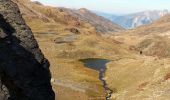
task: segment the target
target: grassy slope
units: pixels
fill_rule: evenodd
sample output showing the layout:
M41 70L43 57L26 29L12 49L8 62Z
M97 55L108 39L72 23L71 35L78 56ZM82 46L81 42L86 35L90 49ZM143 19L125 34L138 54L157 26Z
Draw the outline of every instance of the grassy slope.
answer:
M112 36L111 38L123 43L124 43L130 46L128 47L134 47L130 49L136 51L136 56L132 58L124 58L117 61L110 62L108 65L108 69L106 73L106 78L110 87L115 90L115 94L111 97L114 99L119 100L168 100L169 98L169 88L170 84L169 80L170 76L169 74L170 72L170 68L169 61L170 63L169 54L169 40L170 42L169 33L169 19L169 15L165 17L164 17L156 22L155 23L137 28L136 29L127 31L120 35ZM140 51L142 51L142 53L140 56Z
M168 19L164 19L160 22L163 24L155 24L137 28L136 30L132 30L124 32L128 34L126 34L115 36L108 38L104 38L97 35L94 27L89 24L85 22L79 22L75 18L71 18L68 14L56 8L56 9L49 7L44 7L40 5L25 3L24 7L19 8L24 8L28 7L30 9L23 9L23 15L27 23L31 28L35 34L36 39L37 39L40 46L45 55L49 60L51 64L51 69L52 75L56 82L53 82L53 86L56 92L57 96L57 100L87 100L91 98L98 100L102 100L104 95L104 91L98 78L98 74L96 71L85 68L83 64L77 60L79 59L92 57L99 58L105 58L113 60L112 62L108 63L108 69L106 73L106 79L109 85L115 92L112 98L119 100L143 100L148 99L161 100L165 100L169 98L169 82L170 74L169 58L165 58L165 50L168 46L169 40L167 36L162 37L161 33L164 32L165 36L168 31ZM66 38L70 35L76 38L71 41L73 42L60 43L56 43L55 40L61 38ZM79 29L80 34L76 34L66 30L73 27ZM143 55L139 55L139 48L145 51ZM161 36L161 42L159 38L155 38L155 33ZM157 45L160 42L168 45ZM154 53L149 53L154 50L158 50L158 51ZM163 58L159 57L157 52L161 52L159 55ZM152 41L146 41L151 38ZM148 44L153 44L157 44L148 46ZM81 24L77 26L77 23L81 23ZM67 18L63 20L64 16ZM19 5L23 7L23 4ZM157 49L162 49L161 51Z
M44 7L44 6L31 3L27 0L14 0L19 6L27 23L31 28L42 50L45 55L49 60L51 64L50 68L52 73L53 81L53 86L55 90L57 96L57 100L89 100L87 99L105 100L104 96L105 94L101 83L98 78L98 72L84 67L83 63L79 62L78 59L94 57L96 58L100 57L101 58L109 58L111 59L117 57L118 53L123 55L127 53L120 44L115 41L98 36L93 26L92 26L86 22L80 21L71 16L57 8L48 7ZM66 38L69 40L70 36L75 38L69 42L63 43L57 43L54 41L59 41ZM75 28L80 31L79 35L68 30L70 28Z

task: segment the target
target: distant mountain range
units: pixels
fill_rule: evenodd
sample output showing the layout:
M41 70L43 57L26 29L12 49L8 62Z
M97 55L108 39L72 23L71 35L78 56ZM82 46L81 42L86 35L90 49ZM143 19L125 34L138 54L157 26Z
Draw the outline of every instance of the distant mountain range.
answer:
M114 15L105 13L96 12L96 14L97 14L106 18L119 25L127 29L131 29L142 25L149 24L157 20L161 17L163 17L163 16L168 14L170 12L167 10L155 10L151 11L145 11L131 14L119 16Z

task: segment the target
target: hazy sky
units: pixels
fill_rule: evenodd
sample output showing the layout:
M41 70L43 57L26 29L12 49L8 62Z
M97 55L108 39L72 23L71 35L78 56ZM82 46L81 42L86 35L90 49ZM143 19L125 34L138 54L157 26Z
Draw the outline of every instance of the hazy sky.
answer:
M35 1L39 1L44 4L47 5L59 7L76 8L86 8L92 10L104 12L108 13L119 14L129 13L141 11L148 10L161 10L166 9L170 10L170 0L32 0Z

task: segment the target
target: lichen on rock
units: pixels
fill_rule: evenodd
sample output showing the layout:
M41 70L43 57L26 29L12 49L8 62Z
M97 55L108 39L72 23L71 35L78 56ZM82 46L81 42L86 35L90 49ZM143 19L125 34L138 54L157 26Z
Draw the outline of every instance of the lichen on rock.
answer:
M0 100L54 100L54 93L50 82L51 76L49 69L49 64L48 60L44 58L44 56L39 48L37 42L34 37L30 28L26 25L24 20L21 15L17 5L10 0L0 0Z

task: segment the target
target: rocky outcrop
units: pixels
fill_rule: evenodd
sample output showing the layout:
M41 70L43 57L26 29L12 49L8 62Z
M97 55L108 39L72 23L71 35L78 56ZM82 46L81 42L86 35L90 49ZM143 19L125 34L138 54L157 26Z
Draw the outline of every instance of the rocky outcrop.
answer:
M10 0L0 0L0 100L54 100L54 93L51 86L50 81L51 77L49 69L49 63L47 59L45 59L39 48L39 47L30 29L25 23L16 4L14 3Z

